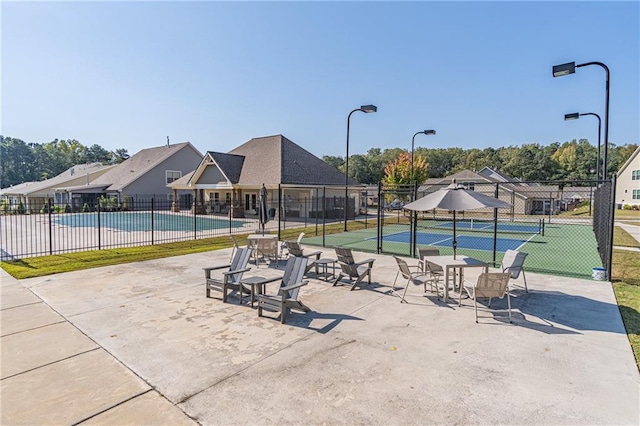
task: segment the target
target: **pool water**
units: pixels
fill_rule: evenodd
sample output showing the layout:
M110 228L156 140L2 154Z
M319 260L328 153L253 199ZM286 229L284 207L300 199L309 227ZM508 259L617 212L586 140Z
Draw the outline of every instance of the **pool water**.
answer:
M125 231L191 231L195 230L200 231L223 229L231 227L236 228L243 226L244 222L224 218L201 216L193 216L177 215L154 212L152 217L152 212L101 212L99 218L101 228L110 228ZM88 213L62 214L55 216L55 222L60 225L75 227L98 227L98 212Z

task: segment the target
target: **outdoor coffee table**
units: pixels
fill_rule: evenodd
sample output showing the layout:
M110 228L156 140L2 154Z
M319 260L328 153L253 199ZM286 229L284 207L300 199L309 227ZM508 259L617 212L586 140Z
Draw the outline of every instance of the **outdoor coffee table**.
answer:
M264 285L268 283L282 279L281 277L277 277L267 278L260 276L253 276L249 277L243 278L240 280L241 285L246 285L251 286L251 293L250 297L251 307L254 308L254 302L256 298L256 294L263 294L264 290ZM240 304L242 304L242 288L239 295L240 299Z
M335 259L327 258L323 258L321 259L315 260L315 264L319 266L322 270L322 273L325 278L325 281L329 281L329 276L334 277L335 277L335 267L337 260ZM332 266L332 273L330 276L328 273L328 265L331 264Z

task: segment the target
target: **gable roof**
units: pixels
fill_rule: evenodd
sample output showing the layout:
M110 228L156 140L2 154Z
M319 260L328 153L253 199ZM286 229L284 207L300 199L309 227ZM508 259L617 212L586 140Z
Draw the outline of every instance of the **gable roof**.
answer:
M244 185L260 185L264 183L268 185L286 184L297 185L344 185L345 175L337 169L281 135L254 138L228 153L245 157L237 184ZM355 185L359 184L355 179L349 179L349 184Z
M419 188L419 192L428 190L430 186L438 185L438 186L450 184L452 179L456 179L457 183L463 183L466 181L471 181L477 183L500 183L500 188L514 193L518 196L525 198L538 198L551 193L557 193L560 188L556 185L542 185L538 184L532 185L522 182L518 179L510 179L510 177L485 166L481 171L481 174L468 170L461 171L443 178L430 178Z
M181 150L186 149L192 149L199 155L201 155L199 151L188 142L174 144L151 148L143 149L94 181L93 184L98 184L109 185L106 190L115 191L119 191L126 187L144 175L152 169Z
M629 165L634 161L634 159L640 155L640 146L638 146L636 150L632 153L625 163L622 166L617 173L617 175L619 175L624 172Z
M12 187L2 189L1 194L19 194L27 196L36 193L49 190L53 191L56 188L83 177L85 177L91 184L115 168L115 165L104 165L98 162L75 165L63 172L49 179L41 181L23 183ZM100 173L105 173L95 179L91 176Z

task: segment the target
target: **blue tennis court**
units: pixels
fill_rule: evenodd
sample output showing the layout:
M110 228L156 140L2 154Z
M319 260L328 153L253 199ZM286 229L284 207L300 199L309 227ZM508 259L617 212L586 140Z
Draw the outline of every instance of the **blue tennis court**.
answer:
M536 234L540 232L540 228L539 224L523 223L504 223L498 222L497 227L498 232L512 232ZM458 221L456 224L456 228L462 230L479 230L492 232L494 229L494 222L463 221ZM453 222L446 222L435 225L435 227L449 229L453 229Z
M459 249L468 249L493 251L493 237L457 235L457 243ZM453 235L435 234L419 232L416 235L416 241L418 245L427 245L445 247L451 247L453 238ZM497 251L504 252L509 249L516 250L528 240L523 239L503 238L498 237L497 240ZM393 242L410 243L410 231L401 232L384 236L383 241Z

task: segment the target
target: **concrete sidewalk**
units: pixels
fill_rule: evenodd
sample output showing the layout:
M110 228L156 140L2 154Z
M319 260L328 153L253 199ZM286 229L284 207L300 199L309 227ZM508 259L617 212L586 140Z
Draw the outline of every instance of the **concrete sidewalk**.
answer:
M354 291L312 278L299 297L314 311L307 314L293 313L284 326L271 314L259 319L255 308L205 297L202 267L228 262L229 250L204 253L100 268L19 281L2 274L2 367L1 424L13 424L359 424L639 424L639 377L610 283L527 273L530 293L523 293L520 279L514 282L514 324L506 322L506 300L494 300L491 311L482 307L480 325L474 322L473 304L467 299L460 308L455 300L446 304L417 287L408 289L408 305L389 292L397 271L393 257L355 253L356 258L376 257L372 287ZM278 276L282 271L255 265L249 275Z

